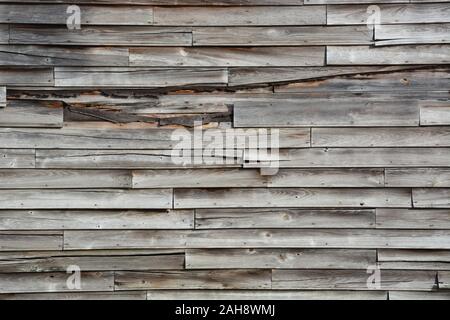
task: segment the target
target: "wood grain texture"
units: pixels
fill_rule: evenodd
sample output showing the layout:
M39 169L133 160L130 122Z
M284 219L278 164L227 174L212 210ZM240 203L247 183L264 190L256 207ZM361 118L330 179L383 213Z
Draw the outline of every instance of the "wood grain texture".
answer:
M450 128L446 127L422 127L400 128L395 128L312 128L312 146L317 147L365 147L369 146L374 147L446 147L450 146Z
M337 268L362 269L366 269L368 265L373 265L376 261L376 252L373 250L310 250L285 249L212 249L208 250L202 249L186 251L186 269L224 269L243 268L254 269L332 269Z
M257 189L251 188L242 190L236 189L213 190L207 189L178 189L174 191L174 204L175 208L220 208L241 207L245 208L254 207L359 207L411 207L411 194L409 190L403 189L355 189L351 190L341 189L283 189L279 188L267 189Z
M366 26L362 27L358 26L332 26L328 27L320 26L308 26L304 27L207 27L193 27L193 46L276 46L285 45L289 46L296 45L304 45L308 46L315 45L367 45L372 43L372 31L368 30Z
M31 149L0 149L0 168L35 168L35 151Z
M276 93L319 92L330 92L334 91L345 92L390 92L394 93L405 92L430 91L436 90L436 88L448 88L449 73L448 68L432 67L428 68L412 67L408 68L403 66L399 68L393 67L390 69L378 69L378 72L371 67L372 71L359 72L354 69L343 68L341 70L330 67L318 73L300 78L298 81L293 80L288 84L277 86L274 89ZM346 69L348 73L345 73Z
M381 47L357 46L348 47L340 46L331 46L327 47L327 65L393 65L438 64L448 64L450 61L450 46L446 45L419 45L417 46L403 46Z
M80 291L80 290L71 289L67 286L68 274L64 272L65 273L30 273L8 274L0 274L0 293L28 293L51 292L61 292ZM99 272L93 273L85 272L83 276L81 291L114 291L113 290L114 275L110 272L105 273Z
M355 290L368 290L368 279L370 275L366 270L343 270L327 271L317 270L274 270L272 287L275 289L301 289L305 290L332 289ZM383 271L379 290L407 290L430 291L436 288L436 272L424 271L403 271L390 270Z
M175 169L190 168L210 168L233 167L241 167L243 162L242 150L233 150L223 153L218 152L217 154L203 157L194 155L178 162L173 160L172 156L180 157L181 153L177 151L169 150L36 150L36 167L44 169L54 168L61 169L69 168L72 169L166 169L171 168Z
M387 293L380 291L319 291L282 290L258 290L256 291L248 290L165 290L149 290L147 293L147 298L152 301L157 300L231 300L258 300L262 301L267 300L328 300L387 300Z
M227 73L225 69L182 69L172 68L168 69L142 68L77 68L57 67L55 70L55 86L60 87L160 87L183 86L220 85L225 85L227 82Z
M377 227L385 229L450 229L450 210L419 210L397 209L377 209L376 214Z
M83 25L149 25L153 24L153 7L113 6L86 6L84 5L79 7L82 14L80 16L80 23ZM0 23L27 24L66 24L68 18L74 13L69 10L67 5L32 5L9 4L5 5L0 5Z
M413 189L413 203L414 207L421 208L450 208L450 189L440 188L427 189L423 189L417 188L419 189Z
M425 105L421 106L420 113L421 125L427 126L442 125L450 125L450 105L445 102L443 103L439 104L433 103L435 104Z
M393 167L449 167L450 150L447 148L313 148L311 149L290 149L280 150L280 168L326 168L330 167L351 168L359 167L366 168L384 167L388 168ZM245 156L246 161L256 159L250 150ZM257 163L256 167L261 166Z
M253 47L249 48L245 47L221 48L207 47L197 48L181 47L177 48L171 47L156 47L151 48L130 48L130 66L156 67L169 66L196 67L255 67L278 66L323 66L325 58L325 48L321 47Z
M142 300L146 300L146 296L145 292L84 292L52 293L48 293L6 294L0 294L0 300L22 300L48 300L52 301L56 300L69 301L75 300L88 301L92 300L95 301L102 300L111 301Z
M9 169L7 170L0 170L0 189L77 189L84 188L88 189L103 188L131 188L131 171L123 170L108 171L106 170L47 170L19 169L15 170Z
M337 99L332 103L326 100L314 100L302 102L300 99L296 101L288 100L276 103L252 102L239 102L235 103L234 114L234 122L236 127L257 127L261 126L276 127L327 126L411 126L419 124L419 110L418 105L409 101L370 101L355 98L350 102L346 99L341 100Z
M221 8L213 7L174 7L176 8L156 7L154 10L154 24L164 26L258 26L299 25L322 25L326 24L326 6L266 6L264 7L225 7ZM220 16L219 21L216 16Z
M0 44L7 44L9 41L9 26L7 25L2 24L1 26L0 24Z
M6 87L0 87L0 107L5 107L6 105Z
M41 27L33 25L11 25L10 30L10 44L31 44L48 45L93 46L128 46L132 45L147 46L190 46L192 43L192 37L191 30L185 27L181 28L177 27L170 28L137 26L138 27L119 27L115 26L105 27L90 26L68 32L67 28L58 26L43 26Z
M63 126L63 106L61 102L43 101L28 101L24 100L20 101L16 100L12 100L7 102L7 107L0 110L0 127L46 127L50 128L54 127L57 128Z
M77 230L128 229L192 229L194 226L194 213L190 210L145 210L140 211L130 210L112 210L110 211L100 210L30 210L26 211L20 210L0 210L0 230ZM148 206L153 206L149 198Z
M195 209L196 215L196 229L239 229L246 228L250 229L259 228L355 228L373 228L375 225L375 212L369 209L357 210L333 210L293 209L277 209L271 208L265 209Z
M363 229L359 230L351 229L316 229L312 230L298 229L272 229L246 230L207 230L185 231L180 230L158 231L65 231L64 236L64 250L103 249L144 249L187 248L197 249L212 248L318 248L343 249L372 249L381 248L404 249L450 249L450 234L448 230L377 230Z
M29 273L52 272L66 272L68 266L75 265L79 266L83 272L100 271L125 271L134 270L138 271L155 270L176 270L184 268L184 252L167 252L155 250L154 253L150 252L145 252L141 254L130 252L128 256L126 251L119 255L110 252L109 255L95 255L95 251L88 255L83 252L71 252L67 253L57 252L42 252L42 254L30 255L25 255L21 257L15 257L14 253L10 255L6 254L0 257L0 271L3 273Z
M99 47L71 48L51 46L23 45L0 45L0 65L5 66L128 66L129 54L127 48L107 48Z
M450 187L450 169L446 168L413 168L409 169L386 169L386 186L395 187L441 187Z
M49 68L22 69L12 68L0 67L0 85L15 86L39 86L54 85L53 69Z
M168 189L136 190L131 191L125 190L92 189L88 190L83 189L59 190L44 189L42 190L0 190L0 207L4 209L119 209L123 208L136 209L161 209L172 207L172 192Z
M424 3L422 4L383 4L378 7L380 11L380 19L379 24L384 24L421 23L441 23L450 22L450 3ZM356 25L365 24L369 21L372 11L368 9L367 5L350 5L331 5L327 7L327 25ZM354 3L363 2L361 1L355 1Z
M63 240L62 233L52 232L36 232L4 231L0 231L0 251L31 251L54 250L62 250L63 244Z
M417 292L411 291L413 292L403 291L391 291L390 290L389 295L390 300L399 300L404 301L409 300L407 301L416 300L449 300L450 298L450 292L441 291L437 292L426 292L428 293L421 292Z
M382 262L450 262L450 251L446 250L387 250L383 249L378 251L378 260Z
M399 25L389 25L375 26L375 45L388 45L411 44L436 44L449 43L450 39L449 32L450 28L450 24L442 23L444 24L421 24Z
M271 272L262 270L232 270L228 271L218 270L213 270L209 271L176 271L154 272L139 273L133 272L117 272L115 275L115 291L126 290L165 289L247 289L270 289L271 285Z

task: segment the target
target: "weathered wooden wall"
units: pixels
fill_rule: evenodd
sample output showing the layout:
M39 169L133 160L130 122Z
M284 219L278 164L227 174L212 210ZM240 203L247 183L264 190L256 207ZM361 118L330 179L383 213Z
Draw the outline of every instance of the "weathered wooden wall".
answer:
M404 0L21 0L0 2L0 299L450 299L450 195L450 1ZM173 162L170 151L177 146L170 136L178 127L192 131L196 120L220 132L249 128L280 128L280 171L274 176L261 175L258 165L251 164L252 153L235 144L236 152L211 155L209 160L227 159L223 166L203 161L184 167ZM67 7L74 3L81 7L81 30L67 30ZM67 287L67 268L73 264L82 268L81 291ZM367 287L368 267L381 268L381 287ZM366 25L374 4L380 9L380 24Z

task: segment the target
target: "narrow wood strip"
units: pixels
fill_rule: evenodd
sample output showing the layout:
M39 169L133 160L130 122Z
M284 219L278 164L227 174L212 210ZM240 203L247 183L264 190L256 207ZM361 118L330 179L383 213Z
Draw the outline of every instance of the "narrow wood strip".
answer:
M0 168L9 168L7 169L16 168L35 168L35 150L31 149L0 149Z
M367 266L372 265L376 263L376 254L375 250L311 250L285 249L207 249L195 249L186 251L186 269L231 269L235 268L262 269L332 269L340 268L360 269L367 269Z
M177 271L145 272L115 272L115 291L126 290L166 289L251 289L258 290L271 288L271 272L263 270L231 270L227 271L221 270L214 270L210 271Z
M419 210L397 209L376 209L376 215L377 227L387 229L450 229L450 210Z
M326 210L320 209L316 210L310 209L281 209L269 208L267 209L196 209L196 229L238 229L247 228L251 229L260 228L373 228L375 225L375 211L370 209L356 210Z
M386 169L386 186L393 187L440 187L450 187L450 168L416 168L400 169L394 168L396 169Z
M84 189L58 190L44 189L46 190L0 190L0 206L3 209L120 209L124 208L129 209L163 209L172 207L172 191L168 189L136 190L112 190L94 189L88 190Z
M440 188L435 188L431 189L413 189L413 203L414 207L421 208L450 208L450 189Z
M9 100L6 108L0 109L0 127L46 127L51 128L53 127L58 128L63 126L63 103L56 101L43 101Z

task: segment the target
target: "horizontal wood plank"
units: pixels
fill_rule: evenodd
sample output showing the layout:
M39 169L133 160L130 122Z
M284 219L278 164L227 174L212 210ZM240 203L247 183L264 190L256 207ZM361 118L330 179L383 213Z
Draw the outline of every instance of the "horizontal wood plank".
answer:
M412 168L408 169L386 169L386 186L393 187L438 187L450 187L450 169L446 168Z
M376 23L383 24L419 23L441 23L450 22L450 3L424 3L422 4L382 4L378 6L380 14L380 20ZM367 5L331 5L327 7L327 25L359 25L368 23L374 11L368 9ZM363 1L353 1L356 3Z
M360 208L367 207L411 207L411 194L409 190L405 189L352 189L348 190L344 189L302 189L298 188L284 189L279 188L267 189L258 189L251 188L247 189L223 189L218 190L204 189L179 189L174 191L174 204L175 208L224 208L241 207L245 208L254 207L356 207Z
M368 265L373 265L376 261L376 254L375 250L310 250L284 249L217 249L207 250L201 249L195 250L186 251L186 269L231 269L235 268L262 269L333 269L338 268L361 269L366 269Z
M0 257L0 273L25 273L48 272L66 272L68 266L76 265L79 266L83 273L87 271L129 271L134 270L138 271L153 270L176 270L184 268L184 252L180 253L169 253L155 251L155 254L150 253L139 255L127 254L115 255L112 251L109 256L101 255L95 255L95 252L87 256L82 252L77 252L62 254L59 252L47 252L39 257L32 257L10 258L7 255Z
M37 150L36 155L36 167L44 169L54 168L87 169L159 169L176 168L180 169L187 168L211 168L234 167L241 167L243 161L242 150L231 150L228 152L202 156L202 151L198 157L194 153L189 157L184 158L179 151L167 150L88 150ZM175 156L175 162L173 156Z
M16 168L35 168L35 150L29 149L0 149L0 168L9 168L7 169Z
M411 44L435 44L450 43L450 38L449 34L450 28L450 24L442 23L444 24L430 24L388 25L375 25L375 45L388 45Z
M202 7L156 7L154 10L154 24L164 26L259 26L298 25L322 25L326 24L326 6L288 6L244 7L212 7L204 6ZM220 15L220 20L216 19Z
M441 291L437 292L429 292L405 291L390 291L389 294L389 299L392 300L408 301L415 300L428 300L426 301L435 300L449 300L450 298L450 292Z
M54 80L53 69L49 68L29 68L25 69L9 68L0 67L0 85L15 86L54 86Z
M365 147L369 146L374 147L450 147L450 127L422 127L400 128L312 128L312 146L317 147Z
M375 288L375 284L370 283L370 274L365 270L337 270L333 271L327 270L274 270L272 286L275 289L302 289L307 290L330 289L365 290ZM408 290L431 291L436 288L436 272L422 271L409 271L383 270L378 290Z
M121 210L106 211L102 210L88 211L90 210L30 210L26 211L20 210L0 210L0 230L75 230L79 229L90 230L113 229L192 229L194 226L194 213L190 210L147 210L143 211ZM149 201L148 206L152 206L152 202ZM83 205L74 203L74 206Z
M327 291L323 290L317 291L261 290L253 291L245 290L158 290L147 290L147 296L148 300L196 300L260 300L317 300L387 300L387 293L380 291Z
M183 48L163 47L157 48L130 48L130 66L159 67L169 66L196 67L255 67L278 66L323 66L325 59L325 48L321 47L259 47L243 48L239 47L235 48L193 48L185 47Z
M324 168L331 167L350 168L361 167L365 168L386 167L449 167L450 148L313 148L311 149L291 149L280 150L280 159L279 164L281 168ZM256 156L251 150L246 153L245 158L246 161L254 161ZM244 165L247 167L259 167L260 163L255 165Z
M421 189L413 189L413 203L414 207L421 208L450 208L450 189L441 188L425 189Z
M6 105L6 87L0 87L0 107L5 107Z
M446 271L439 271L438 274L438 285L439 289L445 290L449 290L450 288L450 272Z
M375 214L374 210L367 209L359 210L328 210L296 209L283 209L266 208L262 209L196 209L196 229L220 229L261 228L373 228L375 225Z
M63 245L63 239L62 234L58 234L54 232L41 233L37 232L19 232L9 231L1 232L0 230L0 251L26 251L53 250L61 250Z
M450 262L450 251L446 250L393 250L383 249L378 251L378 261L385 262L446 262Z
M193 46L276 46L285 45L289 46L298 45L304 45L308 46L315 45L367 45L372 43L373 32L366 27L356 26L336 26L331 27L315 26L309 26L305 27L208 27L193 27Z
M142 272L117 272L115 275L115 291L126 290L166 289L258 289L270 289L271 285L271 272L263 270L232 270L228 271L222 270L213 270L211 271L180 271Z
M3 209L100 209L120 209L124 208L131 209L158 209L171 208L172 204L172 192L168 189L134 190L130 191L126 190L91 189L89 190L81 189L61 190L42 189L44 190L0 190L0 207Z
M7 107L0 109L0 127L53 127L57 128L63 126L63 107L62 103L55 101L41 101L11 100L7 102Z
M316 229L312 230L300 229L284 229L238 230L207 230L185 231L181 230L163 231L120 231L116 230L110 231L64 231L64 250L103 249L152 249L185 248L199 249L212 248L317 248L342 249L377 249L381 248L400 249L450 249L450 232L442 230L414 230L350 229Z
M385 229L450 229L450 210L419 210L397 209L376 209L376 215L377 227Z
M418 45L416 46L404 46L382 47L356 46L349 47L341 46L331 46L327 47L327 65L397 65L434 64L446 64L450 63L450 46L446 45Z
M277 103L271 102L239 102L235 103L234 114L234 123L236 127L290 127L313 126L400 126L417 125L419 122L419 108L417 104L410 101L368 101L364 99L355 98L350 101L346 99L341 100L337 99L332 103L326 100L314 100L303 102L300 100L291 100L281 101Z
M51 292L89 291L113 291L114 276L112 272L83 273L81 290L70 289L66 282L71 274L63 273L29 273L7 274L0 274L0 293L28 293Z
M86 292L50 293L39 293L5 294L0 294L0 300L22 300L20 301L29 300L48 300L52 301L56 300L69 301L75 300L88 301L92 300L95 301L101 300L112 301L118 300L119 301L132 300L130 301L143 300L147 300L145 292L124 292Z
M192 43L192 34L190 28L183 28L175 27L171 28L144 26L130 27L113 26L107 27L102 27L94 26L84 27L79 30L72 30L69 32L66 27L54 26L18 25L11 25L10 30L10 44L37 44L41 45L100 46L128 46L132 45L147 46L190 46Z
M428 126L450 125L450 105L446 102L439 104L435 103L421 106L420 111L420 119L421 125Z
M10 169L6 170L0 170L0 189L77 189L84 188L88 189L97 188L131 188L131 172L126 170L117 170L113 171L101 170L37 170Z
M99 6L81 5L79 8L81 13L80 20L80 25L153 25L153 8L141 6ZM10 4L0 5L0 23L25 24L66 24L68 19L75 12L66 5L58 4L47 5L45 4L33 5Z

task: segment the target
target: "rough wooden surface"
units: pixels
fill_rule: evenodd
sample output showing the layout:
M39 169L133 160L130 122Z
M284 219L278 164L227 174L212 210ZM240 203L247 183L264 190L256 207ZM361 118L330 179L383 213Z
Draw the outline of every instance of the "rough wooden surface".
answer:
M282 300L450 300L450 0L405 0L0 0L0 300L159 300L163 299ZM70 24L73 3L81 9L79 30ZM67 282L75 270L81 271L81 290L70 286ZM377 267L381 274L379 285L372 282ZM263 153L266 141L274 152Z

